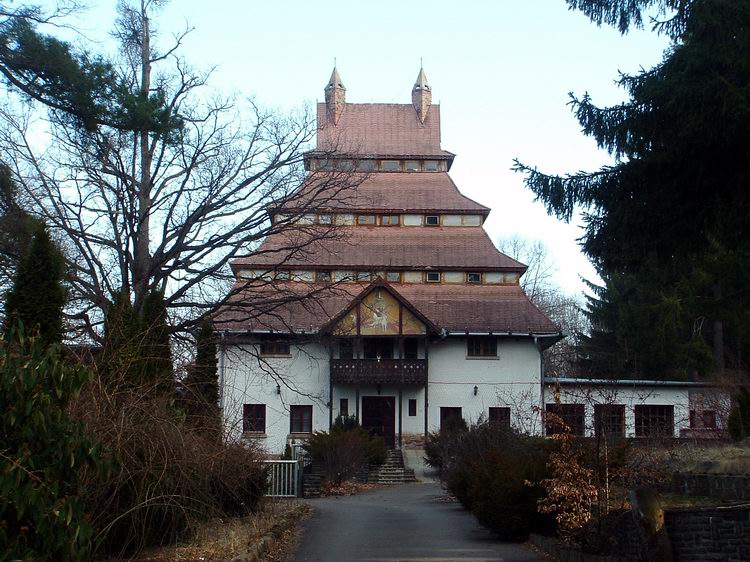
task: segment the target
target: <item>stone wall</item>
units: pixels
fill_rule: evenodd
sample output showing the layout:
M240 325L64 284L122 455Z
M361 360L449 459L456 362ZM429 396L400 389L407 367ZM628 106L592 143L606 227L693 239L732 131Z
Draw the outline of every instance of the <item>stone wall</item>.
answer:
M671 491L676 494L694 496L705 496L723 500L738 501L750 501L750 475L704 474L685 474L677 473L673 475Z
M676 561L716 561L737 562L750 560L750 506L746 506L697 509L678 509L666 511L665 518L667 528Z

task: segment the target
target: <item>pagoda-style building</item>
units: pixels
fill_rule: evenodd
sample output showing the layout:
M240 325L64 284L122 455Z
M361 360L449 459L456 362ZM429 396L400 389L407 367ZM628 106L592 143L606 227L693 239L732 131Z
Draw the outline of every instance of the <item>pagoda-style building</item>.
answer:
M271 452L282 451L286 443L318 430L327 430L337 416L356 416L364 427L382 436L390 447L418 439L455 416L475 421L481 416L505 425L529 424L530 419L515 419L514 414L540 405L542 382L541 351L561 338L560 329L531 303L518 283L527 267L497 250L482 226L491 209L462 195L448 173L456 155L441 148L440 106L432 103L432 90L422 69L413 87L411 104L346 104L346 89L335 68L325 89L325 102L317 105L317 148L306 154L307 181L268 211L275 225L292 220L297 226L269 236L258 250L233 262L237 293L216 319L216 327L224 341L219 360L224 417L229 427L247 437L261 438ZM315 186L334 175L350 179L350 186L328 194ZM278 296L257 305L258 293Z

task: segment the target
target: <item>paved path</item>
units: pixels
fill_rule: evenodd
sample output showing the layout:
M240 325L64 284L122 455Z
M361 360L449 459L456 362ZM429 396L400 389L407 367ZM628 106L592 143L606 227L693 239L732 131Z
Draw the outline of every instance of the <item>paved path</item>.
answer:
M459 504L434 501L444 493L437 483L419 483L391 487L347 497L309 500L316 513L303 524L303 538L295 559L299 561L341 561L362 560L445 561L454 560L528 562L544 560L523 546L500 542L489 532L479 526L471 513L461 508Z

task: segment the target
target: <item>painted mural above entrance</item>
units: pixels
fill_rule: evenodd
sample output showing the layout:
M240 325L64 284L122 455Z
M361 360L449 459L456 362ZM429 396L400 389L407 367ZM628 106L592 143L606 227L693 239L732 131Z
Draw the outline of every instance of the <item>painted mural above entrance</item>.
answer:
M383 287L375 287L356 300L354 305L344 313L332 329L333 334L339 336L391 336L408 335L412 336L427 335L428 327L422 319L403 302L388 290Z

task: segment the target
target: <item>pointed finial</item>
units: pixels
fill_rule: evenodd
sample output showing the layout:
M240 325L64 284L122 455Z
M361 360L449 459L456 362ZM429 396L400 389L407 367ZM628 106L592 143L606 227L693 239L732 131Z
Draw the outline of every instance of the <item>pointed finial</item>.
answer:
M340 88L344 90L346 89L341 79L335 64L331 76L327 85L326 84L326 89Z
M427 80L426 75L423 68L420 65L420 70L417 78L413 88L414 91L423 90L430 91L431 88Z

